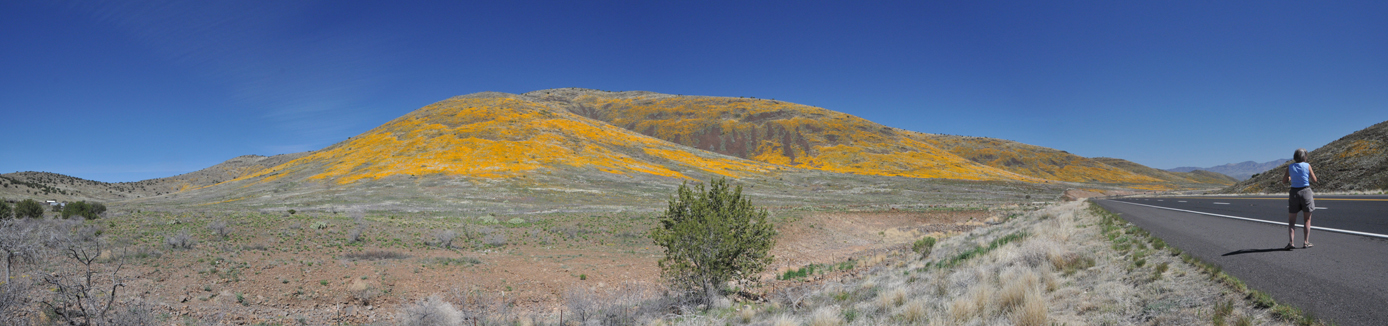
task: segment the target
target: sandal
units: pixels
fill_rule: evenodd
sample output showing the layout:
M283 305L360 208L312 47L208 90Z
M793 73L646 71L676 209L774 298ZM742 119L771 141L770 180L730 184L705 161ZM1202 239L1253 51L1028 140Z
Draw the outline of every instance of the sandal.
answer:
M1287 250L1291 250L1295 248L1295 247L1293 244L1289 243L1282 249Z
M1305 242L1303 248L1309 248L1313 247L1313 244L1309 242Z

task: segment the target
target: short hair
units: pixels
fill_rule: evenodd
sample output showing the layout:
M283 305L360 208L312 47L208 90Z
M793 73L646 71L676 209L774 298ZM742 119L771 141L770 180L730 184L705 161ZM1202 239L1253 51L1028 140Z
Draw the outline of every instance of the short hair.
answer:
M1302 148L1298 148L1294 153L1293 158L1296 163L1301 163L1306 162L1306 158L1307 154L1306 150Z

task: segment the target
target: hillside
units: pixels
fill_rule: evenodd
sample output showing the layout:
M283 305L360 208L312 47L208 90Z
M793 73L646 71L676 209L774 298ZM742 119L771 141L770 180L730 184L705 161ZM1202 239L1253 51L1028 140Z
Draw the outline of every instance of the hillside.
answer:
M850 115L821 108L771 100L697 96L681 96L643 92L609 92L581 89L553 89L525 93L526 97L562 106L575 113L647 135L692 147L757 161L801 168L856 174L980 180L1002 180L1032 182L1055 181L1139 185L1149 188L1172 188L1171 182L1188 183L1195 182L1186 178L1164 179L1136 173L1062 151L993 138L938 135L895 129Z
M152 197L193 189L201 188L255 173L268 167L279 165L306 154L307 153L293 153L272 156L248 155L239 156L213 166L192 172L169 177L129 182L110 183L79 178L61 174L46 172L19 172L0 175L0 198L17 200L22 199L73 201L87 201L110 202Z
M524 93L527 98L564 107L574 113L659 139L703 150L777 165L841 173L922 178L943 178L973 180L1007 180L1040 181L968 161L926 143L903 136L905 132L850 115L814 107L772 100L695 96L681 96L643 92L606 92L582 89L555 89Z
M1388 120L1355 132L1309 152L1307 158L1321 183L1312 184L1312 188L1318 191L1380 191L1388 188L1388 145ZM1231 193L1281 193L1286 191L1287 185L1281 183L1283 172L1291 161L1289 160L1273 168L1222 190ZM1290 158L1294 149L1288 149L1286 155Z
M107 200L130 200L137 203L240 204L271 206L371 202L410 207L456 206L479 200L510 206L520 203L571 202L624 205L664 191L680 182L728 176L754 186L770 186L763 195L821 199L834 197L828 193L808 193L796 190L861 192L861 187L876 184L921 184L913 180L950 180L1039 184L1082 183L1091 188L1120 187L1144 189L1200 188L1229 182L1201 175L1164 172L1122 160L1086 158L1058 150L992 138L941 135L899 130L836 111L773 100L660 94L648 92L614 92L571 88L536 91L519 95L490 92L458 96L420 108L369 131L317 151L273 156L242 156L200 171L172 177L104 186Z
M1239 163L1233 163L1210 167L1201 168L1199 167L1181 167L1170 169L1166 171L1179 172L1190 172L1198 170L1202 170L1219 173L1230 176L1239 181L1245 180L1255 174L1266 171L1279 165L1285 163L1285 160L1274 160L1266 162L1260 163L1252 161L1247 161Z
M643 174L682 179L715 175L737 178L770 174L781 167L690 150L536 103L503 93L480 93L452 98L422 108L348 140L311 153L282 165L243 177L269 181L296 173L308 173L307 180L328 180L341 184L400 175L418 176L435 174L484 178L523 178L529 175L568 170L595 170L613 174Z

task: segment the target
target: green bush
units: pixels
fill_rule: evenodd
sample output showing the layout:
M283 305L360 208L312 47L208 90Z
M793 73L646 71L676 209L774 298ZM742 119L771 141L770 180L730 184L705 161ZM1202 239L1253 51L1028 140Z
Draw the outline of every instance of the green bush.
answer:
M913 243L912 250L919 254L923 257L928 257L937 241L934 237L925 237Z
M64 218L69 218L74 215L83 217L89 219L97 219L106 211L106 207L100 203L88 203L84 201L79 201L65 205L61 212L61 216Z
M697 292L707 303L712 301L725 282L737 278L750 278L764 270L772 260L769 250L774 246L776 232L773 225L767 221L768 211L755 208L749 199L742 196L742 187L730 188L726 179L710 180L708 190L700 183L692 190L687 183L680 186L675 197L670 198L668 210L660 217L660 225L651 231L650 236L655 244L665 248L665 257L658 262L663 276L675 290Z
M0 219L6 219L11 218L13 214L10 206L6 200L0 199Z
M17 204L15 214L17 218L21 218L25 217L32 218L43 218L43 208L41 204L31 199L25 199Z

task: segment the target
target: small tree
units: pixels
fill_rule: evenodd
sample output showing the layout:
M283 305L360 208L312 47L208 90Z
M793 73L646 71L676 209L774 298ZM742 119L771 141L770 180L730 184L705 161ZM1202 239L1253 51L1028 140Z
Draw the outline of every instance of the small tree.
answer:
M719 293L723 284L732 279L745 279L763 271L773 258L768 252L774 245L776 232L772 224L766 221L767 210L755 208L749 199L743 198L741 186L731 189L725 179L710 180L710 189L698 183L692 191L685 183L678 188L677 195L669 200L669 207L660 220L660 226L652 230L650 236L656 244L665 248L665 256L659 263L663 277L678 291L697 291L706 304L711 302Z
M13 214L10 206L6 200L0 199L0 219L7 219L11 218Z
M41 218L43 217L43 208L41 204L31 199L26 199L16 204L16 217Z

